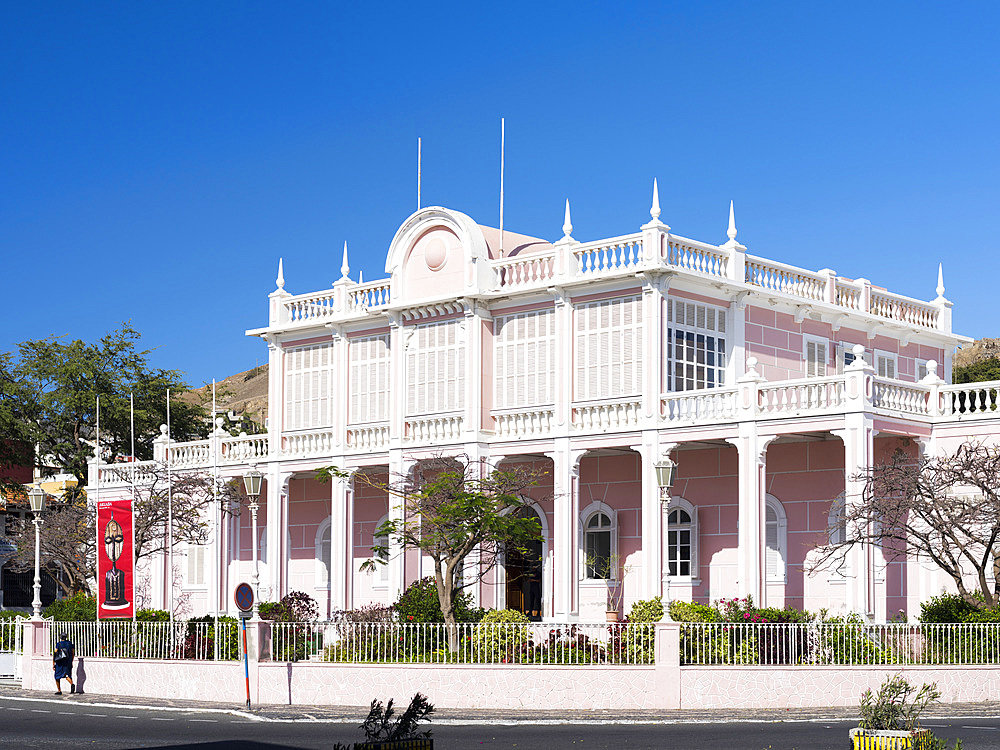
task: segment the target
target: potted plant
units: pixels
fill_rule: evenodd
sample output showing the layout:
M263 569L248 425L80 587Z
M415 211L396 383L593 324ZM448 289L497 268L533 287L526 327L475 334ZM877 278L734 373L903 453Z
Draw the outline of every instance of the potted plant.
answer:
M619 622L625 590L625 579L631 571L632 565L620 565L620 555L612 554L608 561L607 570L604 576L607 580L606 621L610 623Z
M859 727L850 731L854 750L938 750L946 747L944 741L934 737L931 730L919 727L919 715L941 696L935 683L925 684L918 690L904 679L900 673L886 678L876 694L867 689L861 698ZM955 748L961 748L961 740L957 740ZM909 697L916 691L914 698Z

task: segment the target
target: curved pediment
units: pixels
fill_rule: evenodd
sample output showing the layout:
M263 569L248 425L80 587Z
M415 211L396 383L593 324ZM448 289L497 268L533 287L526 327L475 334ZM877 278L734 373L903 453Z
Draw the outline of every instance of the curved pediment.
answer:
M390 244L385 269L392 279L394 303L405 303L474 294L489 289L492 281L489 260L489 249L480 227L468 216L460 212L440 207L427 207L414 213L403 222Z

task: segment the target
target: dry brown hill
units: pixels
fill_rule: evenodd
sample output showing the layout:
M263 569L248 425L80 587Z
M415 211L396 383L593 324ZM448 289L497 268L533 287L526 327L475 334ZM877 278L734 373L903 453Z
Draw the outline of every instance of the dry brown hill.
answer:
M996 357L1000 357L1000 339L994 338L984 338L962 347L956 352L953 361L954 366L965 366L980 361Z
M267 414L268 372L267 364L230 376L216 384L217 406L220 410L230 411L247 416L263 428ZM190 401L204 404L211 408L212 387L210 384L186 393L180 398Z

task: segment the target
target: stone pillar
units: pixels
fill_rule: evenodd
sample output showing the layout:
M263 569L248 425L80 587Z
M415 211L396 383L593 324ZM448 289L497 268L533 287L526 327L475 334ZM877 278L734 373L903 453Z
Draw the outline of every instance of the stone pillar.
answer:
M286 592L285 587L287 576L288 552L287 548L288 528L288 497L293 473L280 473L276 465L270 475L266 486L267 494L265 517L267 578L262 581L262 588L267 587L267 591L261 593L261 600L279 601ZM255 538L254 543L259 543Z
M569 363L572 359L574 335L573 328L573 306L562 288L553 287L548 290L554 295L554 355L556 363ZM565 434L568 430L572 420L573 380L574 370L572 366L556 367L554 402L554 425L560 434Z
M330 557L328 561L329 575L330 609L334 611L345 610L352 608L350 591L353 577L352 573L353 551L351 508L353 504L353 473L349 479L335 479L331 481L331 494ZM338 457L333 460L335 466L343 466L344 457Z
M738 591L740 596L752 596L756 605L766 607L766 450L774 436L765 437L757 435L755 423L744 423L739 424L739 437L728 441L737 446L739 471L738 498Z
M406 572L406 558L405 551L396 539L390 538L388 552L389 579L388 584L389 601L393 602L397 600L408 584ZM389 454L389 484L397 485L410 480L413 472L417 465L417 461L403 456L402 449L390 449ZM389 494L389 520L401 522L404 518L404 502L402 498Z
M579 553L581 541L579 537L579 463L585 451L570 450L568 438L556 438L554 451L548 455L553 462L554 510L552 537L553 541L555 583L553 593L553 605L554 617L561 622L573 621L579 617Z
M640 475L641 491L641 525L642 579L640 583L640 597L646 599L665 595L664 582L665 568L663 560L665 511L664 498L657 481L655 463L663 457L668 457L677 444L659 444L657 430L643 431L643 444L631 448L641 455Z
M682 705L680 670L680 624L665 620L654 624L654 672L655 700L658 708L667 709L680 709Z

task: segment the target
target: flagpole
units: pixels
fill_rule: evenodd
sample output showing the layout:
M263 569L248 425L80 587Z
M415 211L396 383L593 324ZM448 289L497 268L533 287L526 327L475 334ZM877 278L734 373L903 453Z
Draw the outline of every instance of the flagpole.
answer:
M218 616L220 607L221 591L222 584L220 547L221 547L220 533L221 521L218 500L218 462L219 436L215 434L216 430L215 422L217 410L216 387L216 381L213 377L212 390L212 410L211 439L213 462L213 554L214 602L212 606L215 617L214 644L214 660L219 661L219 639Z
M500 176L500 202L499 206L500 242L499 254L500 258L504 258L504 238L503 234L504 230L504 162L505 136L504 119L502 116L501 121L501 153Z
M422 169L422 142L420 137L418 137L418 173L417 196L417 210L419 211L421 207L421 191Z
M131 439L130 452L131 474L131 490L133 519L131 525L133 536L133 540L131 548L133 556L132 577L133 575L132 616L133 623L136 617L136 609L134 599L134 583L135 579L134 558L134 511L136 499L135 435L134 418L134 394L130 391L130 423Z
M166 415L167 419L167 442L165 458L166 462L166 470L168 486L167 490L168 496L167 537L167 578L166 582L168 594L168 610L171 624L174 618L173 605L173 566L172 509L172 480L170 467L172 458L170 450L171 441L170 398L170 390L167 389Z
M94 492L94 503L95 519L99 504L99 493L101 481L101 460L100 437L100 398L98 394L96 401L96 445L95 450L97 458L97 467ZM99 526L96 522L95 524L95 531L97 542L95 564L95 574L99 567L98 562L103 543ZM100 588L101 582L98 575L97 586L98 591L97 593L98 605L96 609L96 620L100 621L101 599L101 592ZM98 639L100 632L98 626Z

